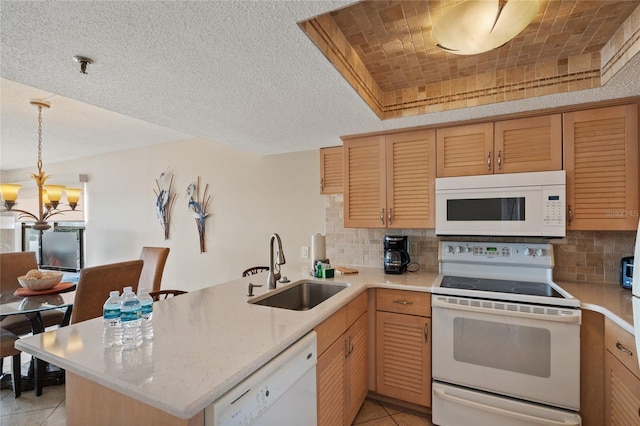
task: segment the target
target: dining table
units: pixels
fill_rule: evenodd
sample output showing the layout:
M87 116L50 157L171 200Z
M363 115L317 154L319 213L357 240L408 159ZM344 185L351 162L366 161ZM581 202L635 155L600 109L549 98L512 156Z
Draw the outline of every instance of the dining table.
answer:
M60 324L61 328L69 324L75 296L75 284L66 286L60 291L25 292L20 289L14 289L6 291L0 293L0 319L14 315L24 315L30 322L33 335L44 332L45 328L40 314L45 311L56 309L64 310L64 315ZM36 389L36 397L41 395L43 386L64 384L64 371L56 367L43 362L33 357L27 375L22 377L22 391ZM12 389L11 374L6 372L0 379L0 389Z

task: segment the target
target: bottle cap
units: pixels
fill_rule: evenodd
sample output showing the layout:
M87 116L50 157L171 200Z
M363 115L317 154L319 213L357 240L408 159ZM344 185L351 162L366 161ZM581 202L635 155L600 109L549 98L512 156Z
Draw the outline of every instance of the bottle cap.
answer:
M123 292L124 293L128 292L132 292L132 287L130 286L126 287L124 287Z
M119 296L119 292L116 290L112 291L110 291L110 297L113 296L117 297Z

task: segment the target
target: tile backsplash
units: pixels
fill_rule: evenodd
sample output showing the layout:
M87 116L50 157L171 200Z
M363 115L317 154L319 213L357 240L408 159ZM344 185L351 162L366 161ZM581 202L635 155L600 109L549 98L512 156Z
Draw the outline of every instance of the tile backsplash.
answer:
M343 199L341 195L325 196L326 246L327 255L333 265L365 266L382 267L383 263L382 236L387 235L408 235L411 261L419 264L421 270L438 272L438 243L441 239L435 236L434 229L379 229L343 228ZM633 255L635 231L568 231L566 238L550 240L554 247L555 266L554 271L554 281L584 281L614 283L619 283L619 264L622 257ZM495 237L494 241L533 242L548 242L549 240ZM486 240L486 238L463 238L467 240Z

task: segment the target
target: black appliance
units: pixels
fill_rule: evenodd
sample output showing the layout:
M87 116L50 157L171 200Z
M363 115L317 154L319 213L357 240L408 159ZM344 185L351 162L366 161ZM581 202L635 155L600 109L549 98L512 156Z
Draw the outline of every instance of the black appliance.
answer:
M388 274L402 274L407 270L407 266L410 262L410 258L407 249L407 236L383 236L384 256L384 272Z
M634 258L632 255L631 257L625 257L621 259L620 266L620 284L623 288L628 289L632 289L633 272L634 266L633 268Z

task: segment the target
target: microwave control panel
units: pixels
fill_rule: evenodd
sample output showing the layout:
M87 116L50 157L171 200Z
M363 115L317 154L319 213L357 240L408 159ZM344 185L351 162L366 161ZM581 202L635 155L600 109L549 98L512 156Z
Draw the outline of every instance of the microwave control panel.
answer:
M543 196L542 217L544 226L560 226L564 224L565 200L565 191L559 191L552 187L545 187L543 190Z

